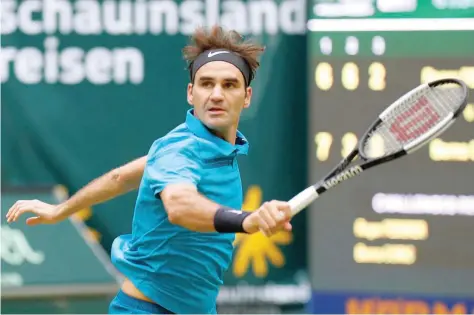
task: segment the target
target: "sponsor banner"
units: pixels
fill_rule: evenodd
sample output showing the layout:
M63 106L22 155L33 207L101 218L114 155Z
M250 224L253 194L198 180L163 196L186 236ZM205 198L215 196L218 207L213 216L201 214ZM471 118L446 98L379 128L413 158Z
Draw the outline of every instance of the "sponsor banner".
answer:
M388 294L373 293L337 292L313 291L311 300L308 306L308 312L315 314L474 314L474 295L462 297L453 297L429 295Z

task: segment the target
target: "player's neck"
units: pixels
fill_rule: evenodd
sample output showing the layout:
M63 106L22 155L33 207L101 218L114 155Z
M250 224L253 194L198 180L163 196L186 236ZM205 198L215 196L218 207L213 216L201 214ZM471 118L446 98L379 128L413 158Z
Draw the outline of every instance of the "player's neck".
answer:
M234 126L224 130L211 130L212 133L216 136L228 142L233 145L235 145L237 132L237 127L234 127Z

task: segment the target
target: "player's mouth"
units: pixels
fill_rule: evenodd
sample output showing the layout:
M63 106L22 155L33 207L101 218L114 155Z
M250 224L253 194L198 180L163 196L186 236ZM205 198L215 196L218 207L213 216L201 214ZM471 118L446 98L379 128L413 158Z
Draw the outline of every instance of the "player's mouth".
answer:
M223 108L217 107L211 107L207 110L211 113L214 114L221 114L226 112Z

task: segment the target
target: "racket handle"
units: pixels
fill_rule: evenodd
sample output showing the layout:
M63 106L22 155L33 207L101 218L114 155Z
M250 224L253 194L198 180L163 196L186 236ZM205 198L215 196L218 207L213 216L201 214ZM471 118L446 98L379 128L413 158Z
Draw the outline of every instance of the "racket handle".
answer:
M290 200L288 202L290 206L292 213L293 216L297 214L305 208L319 196L314 186L310 186L295 196Z

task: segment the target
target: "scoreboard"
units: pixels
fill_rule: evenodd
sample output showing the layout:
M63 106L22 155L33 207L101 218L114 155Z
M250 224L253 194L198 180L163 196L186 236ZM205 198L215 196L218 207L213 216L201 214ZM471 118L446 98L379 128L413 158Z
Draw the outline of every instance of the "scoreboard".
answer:
M445 313L455 306L464 314L474 311L474 10L459 10L461 17L449 16L426 18L420 12L399 14L397 19L384 15L375 8L371 17L330 18L313 16L309 21L309 71L308 75L310 99L308 120L309 162L309 182L314 183L329 172L356 145L358 138L381 111L405 93L422 83L440 78L453 77L464 80L470 89L469 103L459 120L446 132L412 155L373 169L327 193L308 208L311 280L313 292L312 313L370 313L385 312L404 313L404 307L412 310L418 305L422 313ZM421 304L400 304L403 299L420 302ZM384 304L368 303L385 299L394 303ZM319 3L314 5L314 12L331 12L316 7ZM436 309L438 301L448 301L443 307ZM436 11L431 7L424 7L428 15ZM374 143L374 150L381 144ZM448 2L431 1L438 4Z

